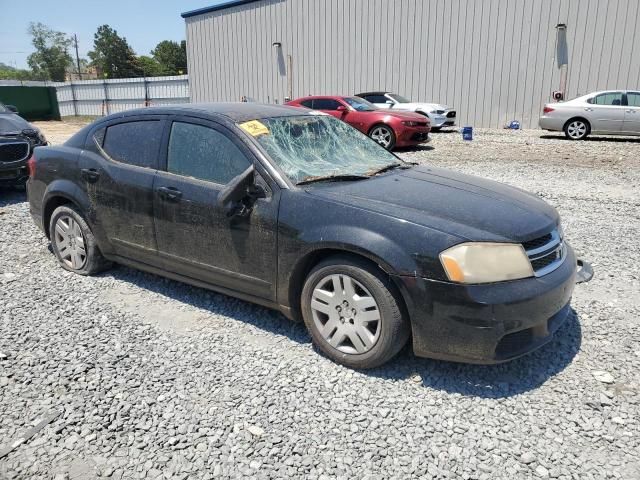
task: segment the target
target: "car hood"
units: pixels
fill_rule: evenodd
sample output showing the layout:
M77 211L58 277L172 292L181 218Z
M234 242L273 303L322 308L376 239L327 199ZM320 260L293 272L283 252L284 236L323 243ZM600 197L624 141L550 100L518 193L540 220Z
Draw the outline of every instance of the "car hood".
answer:
M510 241L521 242L535 238L551 231L559 221L557 211L541 199L520 189L496 182L443 169L426 167L414 167L406 170L397 170L366 180L347 182L319 183L307 188L308 193L327 199L417 224L453 235L465 240L486 241Z
M407 103L401 104L403 108L409 108L413 110L419 110L428 112L434 110L447 110L450 108L446 105L431 103L421 103L416 102L412 103Z
M0 135L13 134L22 132L22 130L27 129L35 129L31 124L19 116L15 114L0 114Z
M393 117L402 120L407 120L418 121L425 122L425 116L412 112L404 111L395 111L383 110L384 115ZM376 111L377 114L382 112Z

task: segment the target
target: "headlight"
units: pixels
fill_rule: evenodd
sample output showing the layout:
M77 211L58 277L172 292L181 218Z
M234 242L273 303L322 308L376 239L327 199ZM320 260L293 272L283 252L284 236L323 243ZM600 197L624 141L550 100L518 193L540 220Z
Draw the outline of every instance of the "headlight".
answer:
M423 125L427 122L409 121L402 121L402 124L406 126L412 127L416 127L421 125L422 123Z
M480 242L476 243L463 243L450 248L440 253L440 260L450 281L461 283L487 283L526 278L534 275L533 269L524 249L521 244L489 243Z

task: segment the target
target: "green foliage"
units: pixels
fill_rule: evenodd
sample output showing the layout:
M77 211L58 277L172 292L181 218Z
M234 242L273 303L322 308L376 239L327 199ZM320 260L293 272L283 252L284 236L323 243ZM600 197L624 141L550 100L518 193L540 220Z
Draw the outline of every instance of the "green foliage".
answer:
M186 43L184 40L179 44L178 42L168 40L164 40L157 44L157 45L151 52L154 58L162 67L163 74L168 75L172 75L187 74L187 66Z
M37 80L34 74L29 70L22 69L18 69L0 62L0 80Z
M88 55L96 67L100 68L107 78L126 78L142 76L142 70L134 53L124 37L120 37L114 29L107 25L103 25L98 28L94 38L94 50L88 53Z
M32 38L32 43L36 51L28 56L27 62L32 71L35 78L41 80L64 81L66 68L72 63L72 59L68 52L71 41L64 33L55 31L41 23L35 23L31 22L28 28L28 32Z
M144 76L150 77L157 76L161 76L165 75L163 67L154 58L147 56L138 56L137 59L138 64Z

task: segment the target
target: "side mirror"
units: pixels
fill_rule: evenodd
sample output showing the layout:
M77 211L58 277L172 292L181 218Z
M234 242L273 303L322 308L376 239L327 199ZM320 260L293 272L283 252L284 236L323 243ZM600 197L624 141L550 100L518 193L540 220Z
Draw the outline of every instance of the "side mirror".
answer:
M255 169L253 165L231 180L227 186L219 193L217 201L218 206L225 209L227 217L238 216L245 216L249 214L254 202L259 198L266 198L266 193L263 187L255 184Z
M19 113L18 108L13 105L5 105L6 108L10 111L17 114Z
M394 104L395 103L391 100L387 100L386 99L385 104L389 105L389 108L393 108Z
M347 110L347 108L343 105L339 105L336 109L336 111L342 112L346 112Z

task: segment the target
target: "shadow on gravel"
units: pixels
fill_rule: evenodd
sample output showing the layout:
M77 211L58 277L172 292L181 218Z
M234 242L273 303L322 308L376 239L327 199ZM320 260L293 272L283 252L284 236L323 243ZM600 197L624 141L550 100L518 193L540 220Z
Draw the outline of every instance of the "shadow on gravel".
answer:
M415 357L410 346L405 347L399 355L390 362L379 368L360 371L361 374L387 379L405 381L417 374L421 376L423 386L452 393L485 398L505 398L535 389L566 368L581 348L581 328L576 312L571 310L570 316L551 342L531 354L504 364L488 366L464 364L426 359ZM284 336L298 343L310 343L310 337L304 325L288 320L278 312L237 299L162 277L121 266L116 266L100 276L110 277L129 283L179 302L216 314L224 315L277 335Z
M569 317L550 342L533 353L509 362L497 365L472 365L441 361L421 359L414 356L410 348L404 349L402 353L388 364L367 373L384 378L402 380L418 374L422 379L422 384L426 387L464 395L486 398L505 398L535 389L566 368L571 362L580 349L582 335L579 318L572 308Z
M588 136L587 138L577 142L597 142L626 143L640 143L640 138L636 137L612 136L608 137L602 136ZM555 135L545 134L540 136L541 139L560 140L570 142L575 142L562 135Z
M24 202L27 202L26 193L24 189L16 189L12 187L4 187L0 186L0 207L2 207Z
M427 151L431 151L435 149L436 148L430 145L415 145L417 146L403 147L399 147L394 150L401 153L414 152Z
M279 312L229 296L149 273L144 272L120 265L116 265L111 269L99 275L109 277L138 286L140 288L162 295L168 299L187 304L215 315L223 315L238 320L274 334L284 336L299 343L309 343L311 339L304 325L287 319Z

